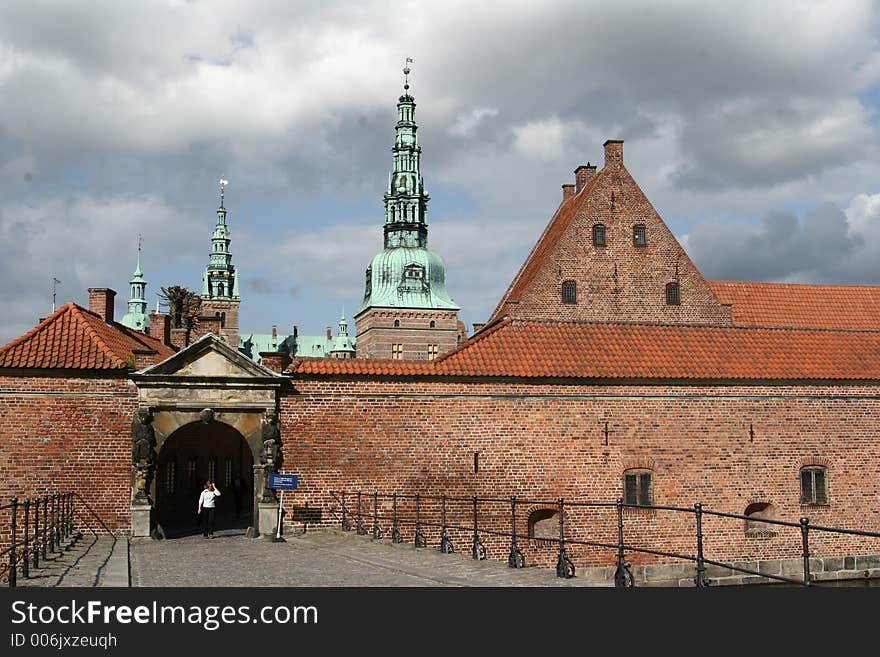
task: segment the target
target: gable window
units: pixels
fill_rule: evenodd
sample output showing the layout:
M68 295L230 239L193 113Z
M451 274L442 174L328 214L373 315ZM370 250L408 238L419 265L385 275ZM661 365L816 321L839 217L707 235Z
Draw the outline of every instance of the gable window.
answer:
M817 466L809 466L801 469L801 504L828 504L827 487L827 471L825 467Z
M631 470L624 473L624 503L632 505L647 506L653 505L653 473L648 470Z
M436 344L428 344L427 347L428 360L432 360L437 359L439 346Z
M597 224L593 226L592 233L593 245L599 247L605 246L606 242L606 229L604 224Z
M645 225L638 224L633 227L633 240L634 246L638 247L642 247L646 246L646 229Z
M576 281L564 281L562 285L562 302L572 304L576 303Z
M680 288L678 282L671 282L666 285L666 305L680 305Z
M403 344L392 344L392 359L403 359Z

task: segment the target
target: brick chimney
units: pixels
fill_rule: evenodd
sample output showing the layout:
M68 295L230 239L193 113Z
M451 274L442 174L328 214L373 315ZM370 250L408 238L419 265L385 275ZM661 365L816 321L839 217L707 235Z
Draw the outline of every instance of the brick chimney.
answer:
M332 332L331 327L327 327L326 332L326 337L328 341L332 340Z
M479 331L483 329L486 324L487 323L473 323L473 328L474 334L478 333Z
M608 140L604 143L605 159L605 166L611 168L622 166L623 162L623 140Z
M575 184L575 194L579 194L583 189L592 179L596 173L597 167L589 162L587 164L578 166L574 171L576 183Z
M295 325L293 327L293 337L295 340L298 336L298 327L299 326Z
M563 198L563 202L567 200L573 196L575 192L575 184L563 184L562 186Z
M104 321L109 323L114 321L114 303L116 292L109 288L88 288L89 298L89 310L94 313L98 314Z
M171 345L171 317L167 314L161 314L152 312L149 316L150 320L149 335L167 345Z

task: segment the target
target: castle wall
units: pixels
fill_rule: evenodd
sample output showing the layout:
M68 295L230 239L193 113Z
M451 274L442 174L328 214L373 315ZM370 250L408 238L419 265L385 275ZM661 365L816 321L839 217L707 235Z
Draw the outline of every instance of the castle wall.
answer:
M416 309L371 308L356 317L357 343L357 358L373 358L388 359L392 358L392 344L402 344L402 360L429 360L428 345L437 345L437 356L444 354L458 346L460 329L458 323L458 312L446 310ZM399 322L399 326L395 327L395 321ZM434 328L429 325L433 320Z

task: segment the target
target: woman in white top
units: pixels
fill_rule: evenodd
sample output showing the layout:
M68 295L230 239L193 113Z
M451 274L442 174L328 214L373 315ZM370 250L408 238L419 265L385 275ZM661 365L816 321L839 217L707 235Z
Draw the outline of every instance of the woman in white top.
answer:
M201 516L204 510L204 524L203 537L214 539L215 498L221 496L221 494L212 481L208 480L205 484L205 489L201 492L198 503L198 512Z

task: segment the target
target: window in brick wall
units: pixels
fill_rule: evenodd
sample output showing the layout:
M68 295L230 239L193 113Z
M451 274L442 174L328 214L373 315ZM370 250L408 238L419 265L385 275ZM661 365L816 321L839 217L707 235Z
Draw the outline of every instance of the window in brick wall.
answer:
M597 247L605 246L606 242L606 228L604 224L594 224L592 231L592 235L593 245Z
M439 346L436 344L428 344L427 347L428 360L434 360L438 356L438 352Z
M558 538L559 534L558 529L558 514L556 510L550 509L538 509L530 514L527 525L528 529L528 536L531 538L548 538L553 539Z
M176 477L176 462L172 461L166 462L165 483L165 490L168 495L173 495L175 491Z
M562 284L562 302L572 304L576 303L576 281L564 281Z
M827 485L827 471L825 467L817 466L809 466L801 469L801 504L828 504Z
M392 344L392 359L403 359L403 344Z
M400 321L399 319L395 319L393 325L396 328L400 327Z
M646 229L645 225L640 225L633 226L633 242L636 247L642 247L646 246Z
M629 470L624 473L624 503L634 505L649 506L653 505L653 472L646 470Z
M666 285L666 305L680 305L680 288L679 283L675 282L671 282Z
M436 327L436 323L435 320L431 320L429 323L429 328L433 329L434 328Z

